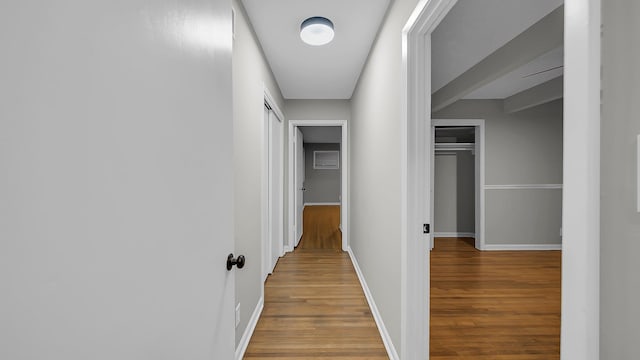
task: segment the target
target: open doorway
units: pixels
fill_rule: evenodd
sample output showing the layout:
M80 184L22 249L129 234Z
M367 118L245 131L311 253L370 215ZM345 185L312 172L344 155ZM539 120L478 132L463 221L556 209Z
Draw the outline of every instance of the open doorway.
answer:
M313 213L321 214L325 226L321 227L326 234L317 234L322 242L327 242L326 246L335 246L328 243L337 239L337 248L347 251L347 231L348 197L347 190L348 156L347 132L346 121L340 120L323 121L303 120L290 120L289 125L289 184L288 188L289 202L289 238L286 250L291 251L300 244L301 239L305 236L305 226L312 226L317 230L318 226L314 221ZM313 229L307 228L307 235Z
M341 127L335 126L320 127L312 126L298 126L298 138L296 144L295 162L296 210L296 246L300 245L304 248L327 249L342 249L342 236L340 226L341 190L341 178L342 168L340 160L341 146Z
M433 119L432 123L431 162L431 221L433 228L431 235L431 249L434 249L434 238L463 238L470 239L477 250L484 250L485 204L484 188L485 184L484 120L463 119L443 120Z
M431 110L432 119L433 177L433 213L434 241L431 256L431 356L435 359L449 351L474 357L481 357L491 352L514 358L531 359L531 353L550 359L558 359L560 354L561 250L563 101L561 87L563 71L563 9L561 0L517 0L497 11L486 6L490 1L459 0L432 34L431 45L435 50L432 57ZM483 144L489 152L486 174L489 187L479 186L482 151L476 154L477 146ZM477 125L460 119L483 118L478 124L486 125L487 142L477 141ZM484 193L486 204L476 202ZM463 65L460 59L474 59ZM453 340L465 336L465 343ZM476 236L486 228L485 236Z

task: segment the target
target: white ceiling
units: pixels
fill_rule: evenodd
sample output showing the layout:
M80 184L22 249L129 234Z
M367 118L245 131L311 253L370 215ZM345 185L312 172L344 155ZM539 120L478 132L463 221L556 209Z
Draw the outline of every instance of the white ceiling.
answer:
M241 0L245 8L284 97L288 99L350 99L373 41L389 4L389 0L267 0ZM327 45L316 47L303 43L299 36L300 25L307 17L322 16L328 18L334 23L335 39Z
M341 143L341 127L337 126L298 126L303 134L303 143Z
M464 99L503 99L515 94L563 75L563 66L564 52L562 47L550 52L519 68L467 95Z
M562 4L564 0L459 0L432 35L432 91L435 92L505 44ZM502 99L561 75L562 69L523 78L532 73L563 65L563 53L561 48L540 57L534 61L466 96L465 99Z

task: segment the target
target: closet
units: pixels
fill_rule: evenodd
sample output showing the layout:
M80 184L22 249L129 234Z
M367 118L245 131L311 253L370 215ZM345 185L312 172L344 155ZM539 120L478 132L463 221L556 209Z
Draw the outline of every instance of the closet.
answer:
M435 130L434 159L434 237L475 237L476 209L475 203L476 199L475 158L475 127L437 126Z

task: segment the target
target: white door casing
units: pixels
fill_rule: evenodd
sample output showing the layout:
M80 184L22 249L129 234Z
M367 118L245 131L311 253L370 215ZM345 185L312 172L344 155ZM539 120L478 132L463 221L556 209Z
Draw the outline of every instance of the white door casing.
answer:
M434 165L435 149L435 127L440 126L471 126L475 127L475 155L474 157L475 165L475 247L479 250L484 250L485 246L485 121L482 119L431 119L432 126L429 136L431 136L431 150L429 153L431 160L430 189L431 199L434 199L434 179L435 169ZM430 209L432 229L435 228L434 219L435 214L434 210L434 201L430 201ZM433 239L435 231L431 231L430 238L431 249L433 249Z
M305 154L303 141L304 139L301 130L297 127L294 139L295 147L294 161L295 163L295 202L296 206L295 223L296 228L295 241L294 247L298 245L303 233L303 222L304 200L304 184L306 171L305 164Z
M563 227L561 360L597 360L599 356L599 291L600 213L599 190L600 168L600 84L601 0L565 0L565 45L563 165ZM422 126L431 126L430 78L431 58L430 35L457 0L420 0L402 31L402 127L404 150L402 162L402 228L401 241L402 253L401 288L402 308L401 313L402 353L404 358L429 359L429 257L425 256L428 240L421 234L420 223L429 217L429 209L423 209L419 203L430 204L429 194L423 195L422 191L429 188L429 176L422 167L430 168L422 145L432 141L428 131L423 131Z
M299 126L340 126L342 134L340 159L341 167L341 205L340 225L342 233L342 250L347 251L348 245L349 227L348 216L349 212L348 175L349 164L348 123L346 120L289 120L288 141L288 173L289 185L287 190L288 196L288 241L287 250L292 251L295 246L296 240L296 206L295 197L296 190L295 183L296 163L294 157L295 152L294 139Z
M284 245L283 188L283 124L281 118L272 109L272 105L268 104L265 106L266 126L268 130L268 163L267 167L268 175L268 214L267 212L268 224L268 272L272 273L280 256L284 254Z

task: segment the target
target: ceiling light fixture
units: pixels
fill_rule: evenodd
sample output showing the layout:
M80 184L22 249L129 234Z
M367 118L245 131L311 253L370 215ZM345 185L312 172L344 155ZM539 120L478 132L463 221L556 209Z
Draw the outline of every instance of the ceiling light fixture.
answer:
M301 26L300 35L301 39L306 43L310 45L317 46L324 45L332 41L334 37L334 27L332 22L328 19L324 17L310 17L302 22Z

